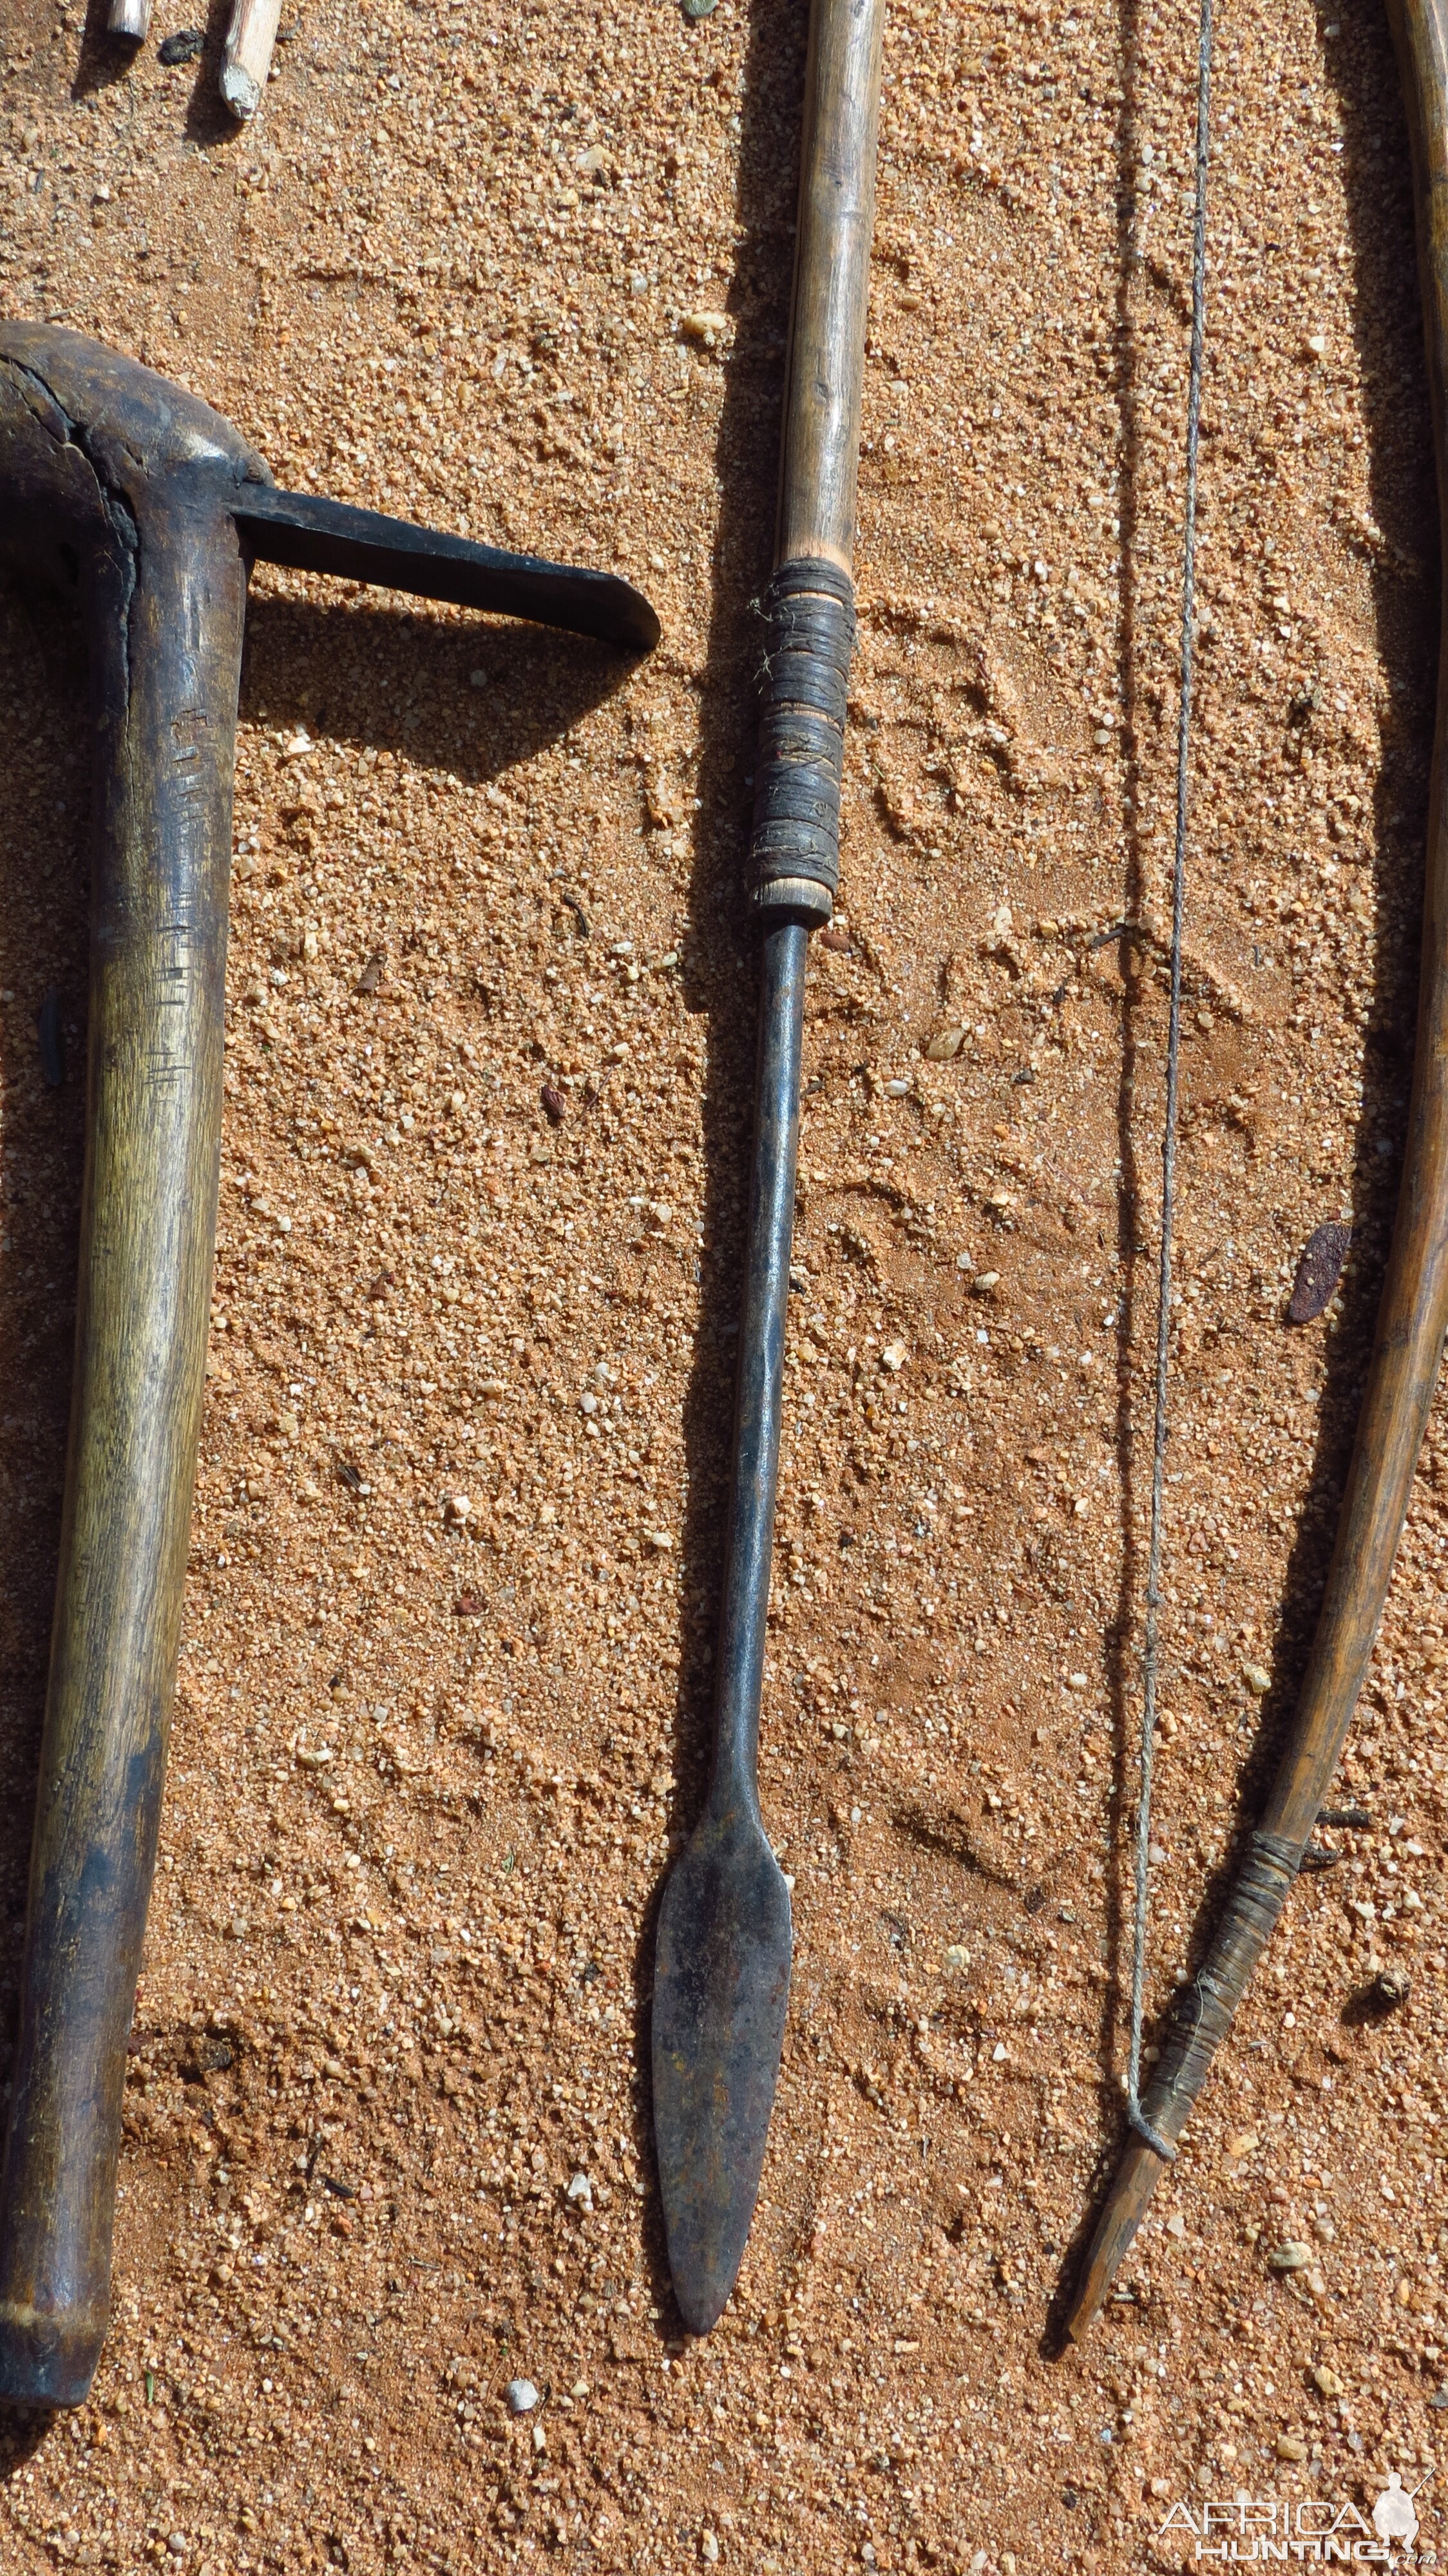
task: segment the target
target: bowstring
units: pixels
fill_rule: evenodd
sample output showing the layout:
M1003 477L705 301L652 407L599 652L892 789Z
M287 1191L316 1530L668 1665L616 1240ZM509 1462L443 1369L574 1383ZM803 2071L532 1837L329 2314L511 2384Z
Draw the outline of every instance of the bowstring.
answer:
M1142 1664L1143 1698L1137 1818L1127 2111L1129 2124L1161 2158L1174 2162L1176 2150L1149 2121L1141 2103L1140 2082L1150 1906L1151 1819L1158 1695L1160 1581L1168 1420L1168 1385L1179 1097L1183 933L1188 822L1196 573L1196 517L1206 301L1206 221L1213 0L1200 0L1190 359L1188 399L1175 827L1172 895L1171 982L1162 1160L1163 1189L1159 1266L1151 1511Z

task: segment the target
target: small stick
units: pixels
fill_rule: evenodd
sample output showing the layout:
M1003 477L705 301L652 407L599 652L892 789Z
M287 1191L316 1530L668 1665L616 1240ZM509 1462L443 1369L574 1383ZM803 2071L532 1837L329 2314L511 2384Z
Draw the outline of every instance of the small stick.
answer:
M266 84L280 16L280 0L236 0L224 48L219 88L225 105L236 118L245 122L258 111ZM139 0L139 5L148 6L148 0ZM126 5L126 0L117 0L117 5Z
M111 0L107 21L108 33L138 43L146 37L149 27L151 9L150 0Z

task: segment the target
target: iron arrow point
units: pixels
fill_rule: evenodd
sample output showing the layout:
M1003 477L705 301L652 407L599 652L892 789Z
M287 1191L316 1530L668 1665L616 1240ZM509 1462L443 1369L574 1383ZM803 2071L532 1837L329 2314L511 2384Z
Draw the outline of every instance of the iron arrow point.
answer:
M653 2095L660 2183L670 2265L681 2315L691 2332L705 2335L716 2324L735 2285L754 2211L780 2066L792 1957L792 1919L788 1887L757 1817L739 1805L707 1813L671 1873L659 1916L653 2012Z

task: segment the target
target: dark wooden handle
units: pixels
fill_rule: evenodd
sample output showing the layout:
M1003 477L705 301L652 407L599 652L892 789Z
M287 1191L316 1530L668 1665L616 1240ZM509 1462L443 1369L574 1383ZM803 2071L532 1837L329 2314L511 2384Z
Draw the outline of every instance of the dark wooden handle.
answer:
M1175 2144L1287 1896L1337 1766L1373 1652L1448 1330L1448 787L1448 653L1441 640L1436 732L1429 815L1418 1034L1407 1144L1394 1237L1332 1562L1290 1742L1203 1968L1179 2001L1143 2110L1158 2135ZM1445 560L1444 605L1448 617L1448 0L1387 0L1405 98L1415 185L1419 258ZM1136 2233L1164 2166L1143 2138L1132 2136L1098 2226L1067 2323L1074 2338L1084 2335Z
M0 2194L0 2397L38 2404L76 2405L87 2393L107 2325L113 2213L126 2053L153 1869L177 1658L203 1388L218 1183L232 780L246 575L232 519L200 479L194 507L175 483L140 519L114 507L97 547L91 587L92 714L98 734L87 1129L75 1367L57 1598L29 1890L19 2031Z

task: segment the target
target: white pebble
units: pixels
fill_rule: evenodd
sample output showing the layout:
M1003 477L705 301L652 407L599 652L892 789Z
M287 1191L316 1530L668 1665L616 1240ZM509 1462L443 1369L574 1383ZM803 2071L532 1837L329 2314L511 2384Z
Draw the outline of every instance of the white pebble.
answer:
M585 2210L591 2211L593 2207L591 2181L587 2174L580 2171L573 2175L567 2188L567 2199L572 2203L581 2204Z
M1313 2261L1310 2247L1299 2240L1286 2240L1267 2256L1269 2269L1285 2273L1308 2269Z
M536 2407L539 2401L538 2391L531 2381L524 2379L516 2379L508 2383L505 2392L506 2403L512 2415L521 2416L530 2412Z

